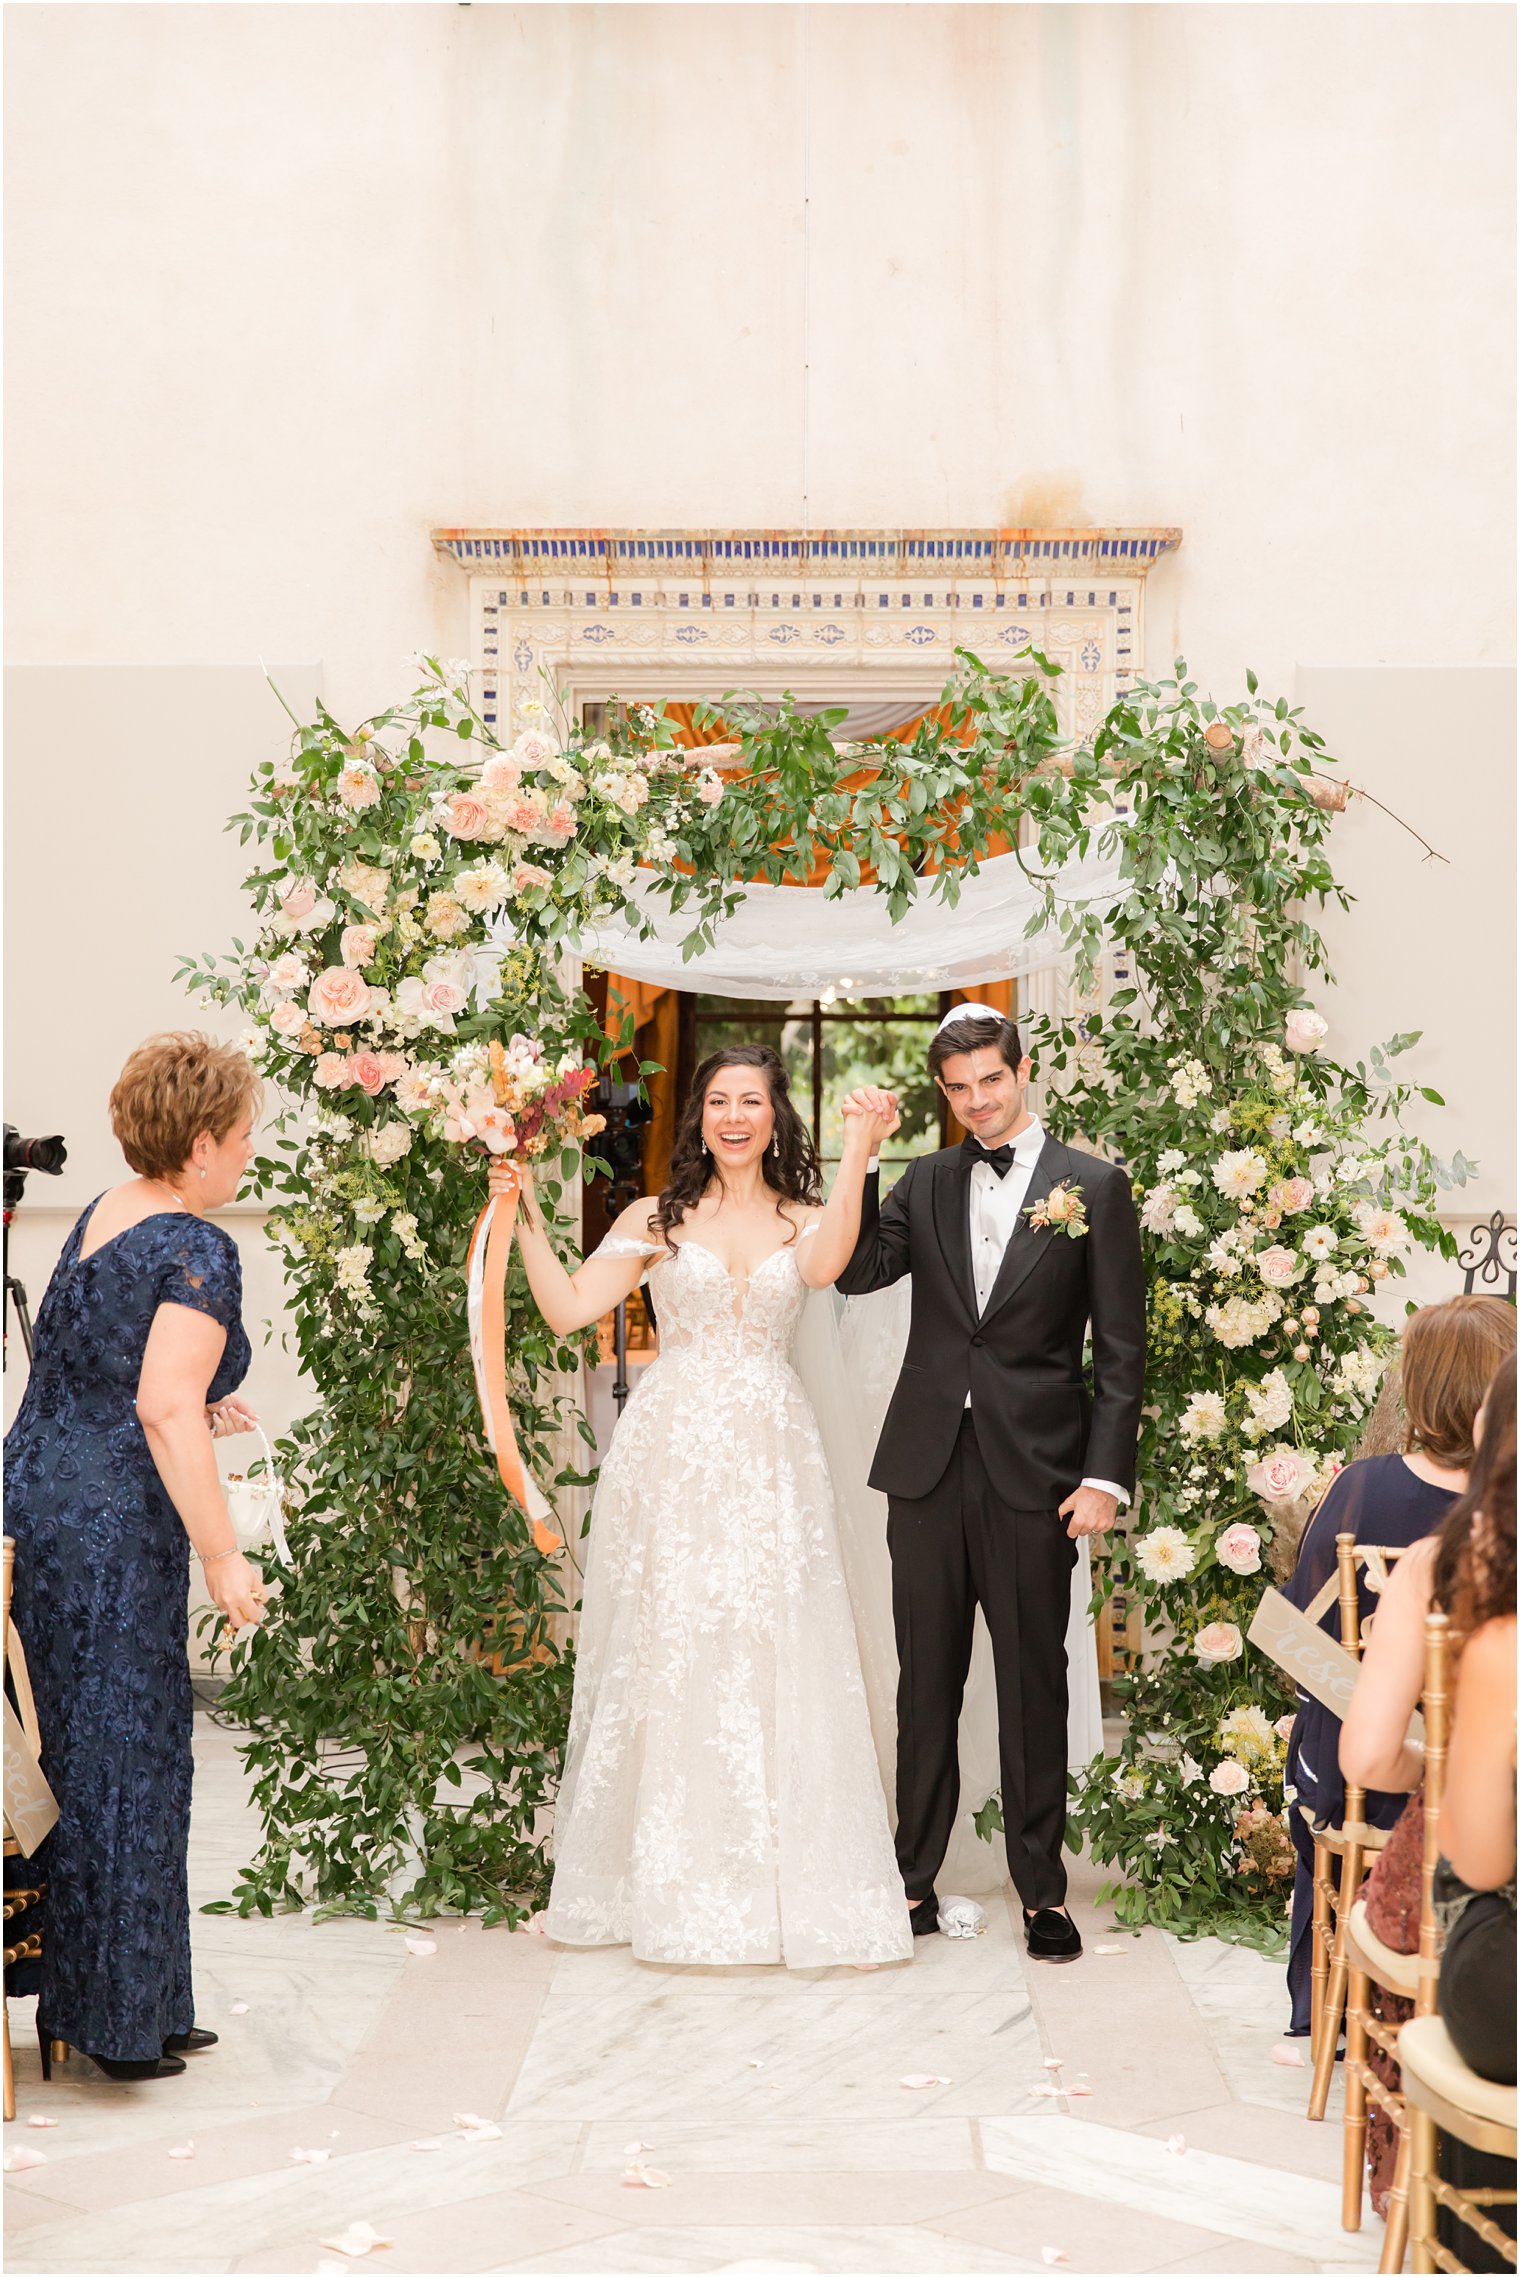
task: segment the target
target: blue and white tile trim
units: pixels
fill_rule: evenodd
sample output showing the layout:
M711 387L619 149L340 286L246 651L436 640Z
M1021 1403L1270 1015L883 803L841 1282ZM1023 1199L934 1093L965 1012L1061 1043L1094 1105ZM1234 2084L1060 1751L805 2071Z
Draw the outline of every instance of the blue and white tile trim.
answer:
M818 695L933 697L949 675L955 646L967 645L1014 666L1035 647L1063 666L1056 696L1067 732L1087 737L1139 668L1144 585L1150 571L1181 544L1181 531L1162 528L1071 531L771 531L437 530L433 545L466 573L471 583L473 660L480 669L484 710L499 730L512 726L521 701L543 694L545 672L569 704L612 694L675 698L717 694L736 684Z

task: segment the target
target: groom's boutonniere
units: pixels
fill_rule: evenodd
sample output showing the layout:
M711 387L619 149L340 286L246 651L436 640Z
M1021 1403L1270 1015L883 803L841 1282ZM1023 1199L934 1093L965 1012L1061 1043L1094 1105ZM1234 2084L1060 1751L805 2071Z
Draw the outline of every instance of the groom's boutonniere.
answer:
M1024 1213L1031 1227L1047 1229L1074 1239L1085 1237L1089 1229L1081 1187L1063 1180L1055 1183L1039 1201L1029 1206Z

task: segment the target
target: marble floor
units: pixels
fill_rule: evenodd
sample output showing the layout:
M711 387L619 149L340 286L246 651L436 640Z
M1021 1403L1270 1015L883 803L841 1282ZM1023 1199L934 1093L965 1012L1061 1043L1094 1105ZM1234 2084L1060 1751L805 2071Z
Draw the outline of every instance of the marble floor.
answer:
M978 1941L920 1940L911 1964L877 1971L667 1970L634 1963L625 1952L558 1952L537 1935L446 1923L422 1953L382 1924L195 1917L199 2019L223 2037L173 2082L118 2087L77 2059L43 2085L28 2001L11 2004L19 2118L5 2130L7 2268L21 2272L343 2272L361 2260L393 2277L493 2271L998 2272L1067 2267L1076 2272L1373 2270L1381 2228L1347 2236L1339 2226L1339 2113L1312 2127L1303 2116L1310 2075L1274 2060L1284 2013L1281 1967L1234 1948L1117 1933L1092 1903L1097 1878L1079 1863L1072 1898L1089 1950L1075 1968L1030 1967L1006 1902ZM255 1834L231 1737L201 1715L192 1886L196 1903L227 1892Z

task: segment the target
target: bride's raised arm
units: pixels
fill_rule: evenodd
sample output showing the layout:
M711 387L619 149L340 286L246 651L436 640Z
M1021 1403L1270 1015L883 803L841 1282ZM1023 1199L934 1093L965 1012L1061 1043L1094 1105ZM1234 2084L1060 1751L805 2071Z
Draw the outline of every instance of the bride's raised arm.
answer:
M872 1087L853 1092L843 1103L844 1137L841 1162L824 1209L814 1223L813 1237L798 1252L798 1272L810 1288L831 1287L849 1262L859 1237L864 1186L869 1162L901 1123L896 1098L893 1093Z
M521 1202L517 1225L519 1245L530 1290L547 1326L558 1335L568 1335L593 1323L631 1294L662 1245L649 1231L654 1202L646 1196L622 1212L604 1243L571 1274L560 1261L548 1237L531 1170L524 1164L516 1174L521 1177ZM494 1195L508 1192L513 1174L510 1166L493 1164L489 1188Z

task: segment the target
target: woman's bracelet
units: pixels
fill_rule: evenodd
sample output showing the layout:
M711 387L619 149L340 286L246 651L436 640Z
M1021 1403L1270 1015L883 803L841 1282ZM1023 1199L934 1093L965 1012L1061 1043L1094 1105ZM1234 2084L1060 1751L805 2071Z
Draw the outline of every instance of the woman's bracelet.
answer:
M241 1553L237 1544L227 1549L214 1553L198 1553L203 1567Z

